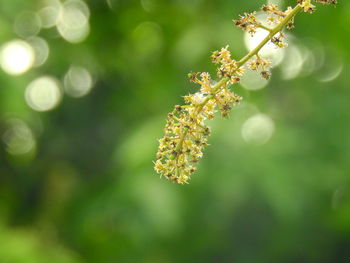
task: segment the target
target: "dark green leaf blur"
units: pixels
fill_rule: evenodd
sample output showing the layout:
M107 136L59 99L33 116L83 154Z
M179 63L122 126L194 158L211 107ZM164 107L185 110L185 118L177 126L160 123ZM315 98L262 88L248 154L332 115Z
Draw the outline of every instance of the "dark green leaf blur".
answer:
M233 109L228 120L217 117L208 123L212 128L212 137L196 172L188 185L174 185L154 172L153 163L167 114L175 104L182 103L182 96L197 91L199 87L187 81L187 72L207 71L215 75L215 67L210 61L210 53L228 44L235 59L245 56L248 47L256 45L257 38L248 38L231 23L240 14L256 10L267 1L184 0L49 0L0 0L0 263L167 263L190 262L285 263L309 263L350 262L350 66L350 2L343 0L336 7L317 4L317 13L298 15L295 30L288 33L288 48L278 52L270 47L264 51L275 61L271 79L267 82L248 72L241 85L234 87L236 93L244 97L243 103ZM277 1L284 7L297 1Z

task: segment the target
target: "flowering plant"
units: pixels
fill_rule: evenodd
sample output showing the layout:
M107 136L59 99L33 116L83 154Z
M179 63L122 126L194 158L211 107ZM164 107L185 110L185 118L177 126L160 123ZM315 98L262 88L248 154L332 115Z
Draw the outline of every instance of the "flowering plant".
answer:
M336 4L337 0L298 0L295 8L289 7L284 11L280 10L277 5L271 4L263 5L261 10L269 15L266 20L268 27L256 17L256 12L246 13L238 19L233 21L236 26L252 35L256 34L258 27L268 31L268 35L252 50L245 56L239 60L233 59L227 45L219 51L213 52L211 56L212 62L217 65L217 73L218 81L214 81L208 72L198 73L188 73L190 81L200 85L200 90L196 93L184 96L185 105L176 105L173 111L168 114L167 121L164 131L164 137L159 140L159 146L154 167L157 173L171 181L181 184L187 183L192 173L196 171L196 164L203 155L203 149L207 144L210 133L210 129L204 122L213 118L215 113L218 109L223 117L227 117L232 107L238 104L243 99L231 90L240 80L246 69L260 72L261 77L267 79L271 77L270 69L272 62L261 57L259 52L268 42L272 42L277 48L283 48L287 46L285 39L284 28L290 29L294 28L294 19L296 15L302 11L308 13L313 13L316 9L313 2L329 5Z

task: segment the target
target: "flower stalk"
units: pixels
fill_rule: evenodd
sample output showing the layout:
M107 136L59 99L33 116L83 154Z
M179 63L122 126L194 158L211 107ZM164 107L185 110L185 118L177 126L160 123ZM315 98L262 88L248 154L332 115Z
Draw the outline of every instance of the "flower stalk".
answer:
M210 134L210 129L204 122L213 118L217 108L221 113L221 117L227 117L232 107L238 104L243 98L234 93L229 87L239 83L241 77L246 69L251 70L259 71L262 78L268 79L271 75L269 69L271 65L270 61L262 58L259 53L262 48L270 41L278 48L282 48L286 46L283 30L285 28L290 29L294 28L294 19L297 14L302 11L309 13L315 12L315 7L310 0L296 0L298 2L294 8L289 7L284 11L279 10L277 6L273 4L264 5L261 10L268 14L267 23L273 26L271 28L264 25L256 18L256 12L250 13L246 13L237 20L233 21L235 25L252 35L256 33L257 29L261 28L269 32L267 36L252 50L245 56L237 61L231 58L231 54L227 47L213 53L211 57L213 63L218 65L217 70L217 74L219 81L215 83L207 72L199 73L189 73L189 80L200 85L200 91L183 97L187 105L176 105L173 111L169 113L166 126L164 130L165 136L159 140L159 146L154 169L161 175L173 182L181 184L187 183L191 175L196 169L195 165L203 155L202 151L207 144L208 138ZM323 4L335 4L337 0L313 0L313 2L317 2Z
M287 25L302 9L302 7L299 3L279 24L272 29L270 31L269 35L266 36L257 46L238 62L240 66L244 65L246 62L254 56L258 54L258 53L269 41Z

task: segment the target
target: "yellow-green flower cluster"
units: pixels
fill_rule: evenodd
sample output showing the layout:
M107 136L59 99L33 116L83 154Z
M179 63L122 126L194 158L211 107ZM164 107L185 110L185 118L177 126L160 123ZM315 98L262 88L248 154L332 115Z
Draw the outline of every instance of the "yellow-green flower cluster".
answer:
M311 3L313 2L320 3L326 5L333 5L337 4L337 0L303 0L298 0L298 2L303 8L304 12L311 13L312 13L316 10L316 6Z
M267 13L268 15L267 19L266 19L268 24L270 25L274 25L278 24L283 21L288 14L293 10L291 9L293 8L289 7L284 11L280 10L277 5L270 3L266 5L263 5L261 9L262 11ZM293 18L286 24L287 29L290 29L294 28L294 20Z
M260 73L261 76L266 79L269 79L271 74L270 73L269 68L270 68L272 63L270 62L272 61L261 58L259 55L256 55L256 59L253 59L248 62L247 65L250 70L256 71L261 70Z
M313 13L316 9L317 8L313 5L311 0L305 0L301 1L297 1L300 2L301 7L303 7L304 12L311 13Z
M240 81L240 77L244 74L244 67L241 67L237 61L232 59L230 51L228 50L228 46L224 47L226 48L223 48L219 51L214 51L211 57L214 64L219 64L218 68L217 69L217 74L218 78L229 77L232 84L238 83Z
M182 106L177 105L172 112L168 114L167 122L164 131L165 136L159 140L159 146L157 154L157 159L155 163L155 171L171 181L182 184L187 183L191 175L196 169L195 165L203 155L203 149L207 144L208 138L210 134L210 128L205 124L205 120L213 118L217 108L220 110L223 117L227 116L232 106L240 101L242 98L236 95L227 87L227 83L225 83L218 89L211 79L209 73L193 73L189 74L190 80L201 85L200 91L194 94L190 94L183 97L186 104Z
M257 28L261 28L268 29L258 20L256 16L256 12L251 12L253 13L246 13L237 20L233 20L234 24L243 30L246 31L252 35L253 35L257 32ZM283 11L279 10L278 6L274 4L270 3L262 6L261 10L265 12L269 15L266 22L270 25L274 25L279 23L282 22L285 17L292 11L292 7L288 7L287 10ZM288 29L292 29L294 26L294 21L292 18L286 25Z
M196 170L196 164L203 155L203 148L208 145L208 138L210 134L210 129L205 122L214 118L215 113L219 111L222 117L228 117L230 111L232 107L240 102L242 98L234 93L230 88L240 82L241 77L244 73L246 68L255 71L259 71L262 78L269 79L271 74L269 70L271 66L271 61L265 59L260 56L259 52L263 46L269 42L273 43L278 48L283 48L287 45L285 42L285 36L282 30L285 27L289 29L294 28L294 16L302 11L311 13L316 9L311 0L298 0L297 6L293 8L289 7L284 11L279 10L277 6L273 4L264 5L261 10L268 14L267 21L267 25L274 25L274 28L270 28L256 18L256 12L250 13L246 13L237 20L233 20L235 25L252 35L256 33L258 28L262 28L270 33L258 45L258 46L241 59L237 60L233 59L227 46L218 51L213 52L211 58L213 63L217 65L217 76L219 79L217 82L212 79L209 73L205 72L201 73L192 73L188 74L190 81L201 86L197 93L191 94L184 96L185 105L179 105L175 106L174 110L168 114L166 125L164 131L164 137L159 140L159 147L154 164L154 168L160 175L173 182L181 184L188 183L191 176ZM314 2L325 4L335 4L337 0L314 0Z
M278 35L271 38L271 42L278 48L283 48L287 46L287 44L285 41L284 43L285 35L283 32L280 32Z
M260 23L257 19L256 16L256 12L252 12L254 13L244 13L244 15L239 17L241 18L237 20L233 20L234 24L239 27L243 30L248 32L252 35L254 35L256 33L256 29Z

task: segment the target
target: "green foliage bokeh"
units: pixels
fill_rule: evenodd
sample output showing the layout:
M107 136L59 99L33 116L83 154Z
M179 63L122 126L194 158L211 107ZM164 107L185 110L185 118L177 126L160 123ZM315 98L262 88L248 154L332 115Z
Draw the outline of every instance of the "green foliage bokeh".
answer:
M35 139L35 145L30 152L15 155L10 153L3 139L0 151L0 262L68 262L237 262L241 263L288 262L348 262L350 257L350 159L349 62L349 33L350 3L341 0L336 8L319 5L315 15L302 14L297 19L292 42L313 54L315 71L309 72L307 62L297 77L285 79L279 66L274 69L272 79L264 89L253 91L238 87L235 92L244 97L244 102L233 110L229 120L217 118L211 122L213 134L210 143L190 184L185 186L172 184L155 174L152 164L167 114L175 104L182 103L181 95L195 92L197 87L187 81L186 74L191 71L215 71L209 60L210 52L228 44L236 59L246 54L242 33L229 22L243 12L257 10L265 1L153 0L129 1L125 0L89 1L87 3L90 11L90 33L84 41L74 44L63 39L55 28L41 29L38 35L47 41L51 52L45 64L18 76L12 76L0 70L0 130L2 139L12 119L21 120L30 128ZM49 75L61 80L71 65L78 65L89 69L94 79L94 86L90 93L78 99L64 95L58 107L46 112L37 112L28 106L24 96L27 85L38 76ZM0 44L20 38L13 29L16 16L25 11L35 12L41 8L42 1L2 0L0 11ZM274 132L270 140L263 144L248 143L242 137L241 127L249 117L260 113L267 115L274 121ZM334 79L324 80L336 68L341 68L341 73Z

